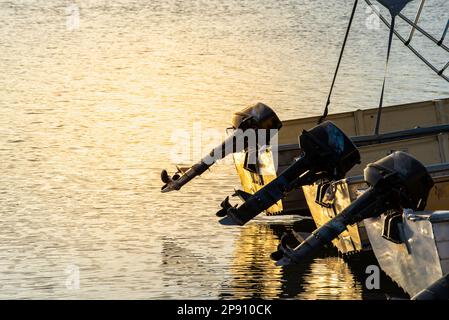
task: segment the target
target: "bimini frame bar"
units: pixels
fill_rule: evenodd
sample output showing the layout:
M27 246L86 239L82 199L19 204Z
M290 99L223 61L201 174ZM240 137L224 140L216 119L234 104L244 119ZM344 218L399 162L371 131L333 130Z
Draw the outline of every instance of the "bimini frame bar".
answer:
M441 69L439 69L433 65L424 57L411 45L409 40L405 39L397 30L393 30L394 33L399 40L408 48L421 60L432 70L438 75L445 80L449 82L449 77L444 74L444 72L449 66L449 62ZM414 28L449 53L449 49L446 45L442 44L449 27L449 21L441 40L436 39L423 29L399 12L398 16ZM370 7L373 11L389 29L391 25L389 22L372 3L370 0L364 0Z
M439 40L439 44L443 44L445 38L449 28L449 18L447 22L447 23L442 35L441 39Z
M421 0L421 2L415 18L414 25L410 31L409 37L406 43L410 43L412 39L421 15L422 10L424 6L426 0ZM399 14L400 17L403 14Z

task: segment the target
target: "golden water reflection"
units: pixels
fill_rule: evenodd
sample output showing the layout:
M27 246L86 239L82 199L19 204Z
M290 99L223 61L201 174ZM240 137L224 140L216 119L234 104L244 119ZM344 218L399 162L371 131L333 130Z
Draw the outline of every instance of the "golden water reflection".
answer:
M271 252L275 251L279 242L279 238L284 231L290 229L291 225L277 224L253 223L244 228L236 244L231 270L231 279L228 286L222 287L222 295L226 297L230 296L234 298L256 298L273 299L277 298L314 299L335 299L348 300L371 299L385 299L388 295L398 297L404 297L404 293L382 273L382 290L371 291L365 288L364 281L367 276L364 271L369 264L377 264L373 256L363 255L357 258L345 259L337 254L334 249L327 249L315 258L306 260L302 264L280 268L275 266L273 261L269 257Z

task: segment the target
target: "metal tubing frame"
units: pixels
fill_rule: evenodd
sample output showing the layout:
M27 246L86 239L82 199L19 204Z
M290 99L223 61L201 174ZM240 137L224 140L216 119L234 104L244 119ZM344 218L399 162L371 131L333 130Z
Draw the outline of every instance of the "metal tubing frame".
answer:
M448 82L449 82L449 77L443 74L444 70L449 66L447 66L440 70L434 66L425 58L412 46L408 43L406 39L396 30L392 31L400 41L408 48L422 61L439 76ZM420 27L401 14L399 14L399 17L404 20L411 25L415 27L418 31L422 33L431 40L438 44L439 41L425 31ZM373 11L389 29L391 25L388 21L372 3L370 0L364 0L370 7ZM438 46L449 52L449 48L442 43Z
M421 2L415 18L414 24L417 25L419 21L421 14L423 8L426 0L421 0ZM410 31L409 38L408 37L407 43L410 43L413 37L414 33L416 29L415 25L414 27L413 25L412 28Z

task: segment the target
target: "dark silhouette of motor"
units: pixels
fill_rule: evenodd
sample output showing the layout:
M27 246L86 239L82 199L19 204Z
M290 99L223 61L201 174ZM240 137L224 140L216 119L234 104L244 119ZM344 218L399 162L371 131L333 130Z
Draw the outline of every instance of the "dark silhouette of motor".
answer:
M217 161L224 158L230 153L239 152L250 147L256 148L269 144L272 138L282 126L282 122L271 108L262 103L259 103L254 106L249 107L235 114L232 120L232 126L235 132L220 145L213 149L208 155L192 166L188 168L177 168L177 172L171 177L165 169L161 173L161 179L165 184L161 189L162 193L178 190L194 178L202 174L208 169ZM249 145L248 138L250 135L247 134L249 130L254 130L252 133L256 140L253 146Z
M278 251L272 254L272 258L277 261L277 265L284 265L298 262L329 243L345 230L347 226L357 223L367 218L376 217L391 210L401 211L405 208L416 210L421 210L425 208L429 192L434 183L424 166L417 160L408 154L398 151L367 166L364 171L364 178L370 187L348 207L328 222L316 230L305 240L295 247L291 245L292 241L291 235L284 235L278 247Z
M285 197L288 192L303 185L311 184L320 179L341 179L355 164L360 163L360 155L356 147L346 135L337 127L331 122L327 121L307 131L305 129L300 137L300 143L302 154L293 164L286 169L275 179L254 194L247 196L244 203L239 207L230 205L228 196L221 204L222 208L216 215L222 218L219 223L226 225L243 225L265 210L269 208L281 199Z

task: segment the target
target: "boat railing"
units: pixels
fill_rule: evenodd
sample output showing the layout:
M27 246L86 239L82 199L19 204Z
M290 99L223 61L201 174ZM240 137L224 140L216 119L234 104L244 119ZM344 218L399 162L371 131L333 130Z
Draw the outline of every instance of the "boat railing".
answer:
M399 141L407 139L419 138L427 136L432 136L438 134L445 133L449 133L449 123L444 125L439 125L428 127L419 127L411 129L404 130L376 135L372 135L352 137L351 140L359 147L390 142Z
M444 125L439 125L428 127L421 127L382 134L376 135L371 135L351 137L351 139L357 147L361 147L391 142L404 140L424 137L428 136L432 136L440 134L449 133L449 123ZM279 146L278 151L290 151L299 149L299 144L284 144Z
M426 168L428 172L432 177L444 175L449 175L449 163L440 163L438 164L434 164L426 166ZM344 179L345 182L349 184L353 184L362 183L364 182L364 176L362 175L358 175L354 176L350 176Z

